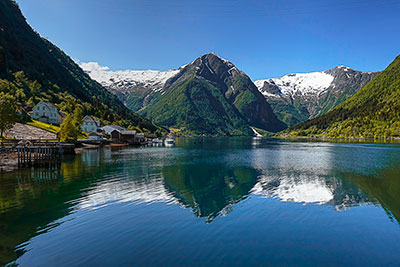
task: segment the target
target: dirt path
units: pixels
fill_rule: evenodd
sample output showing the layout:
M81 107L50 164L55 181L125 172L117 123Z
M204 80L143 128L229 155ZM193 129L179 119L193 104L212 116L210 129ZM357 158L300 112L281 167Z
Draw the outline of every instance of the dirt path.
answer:
M8 138L27 140L36 139L34 140L43 139L57 139L56 134L50 132L33 126L19 123L16 123L12 129L8 130L5 134ZM2 151L0 149L0 173L12 171L18 169L18 160L16 152Z
M5 136L17 139L25 139L23 140L30 139L55 139L57 138L56 134L30 125L18 123L16 123L13 128L6 132Z

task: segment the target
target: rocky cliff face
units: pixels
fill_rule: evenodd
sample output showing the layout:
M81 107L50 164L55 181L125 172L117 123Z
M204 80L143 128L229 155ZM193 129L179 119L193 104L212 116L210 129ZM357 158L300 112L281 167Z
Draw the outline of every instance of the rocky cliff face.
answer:
M298 74L290 74L282 77L256 81L255 83L260 91L266 98L271 105L276 115L289 126L293 125L325 113L334 107L343 102L354 94L378 74L378 72L362 72L343 66L339 66L332 69L321 72Z

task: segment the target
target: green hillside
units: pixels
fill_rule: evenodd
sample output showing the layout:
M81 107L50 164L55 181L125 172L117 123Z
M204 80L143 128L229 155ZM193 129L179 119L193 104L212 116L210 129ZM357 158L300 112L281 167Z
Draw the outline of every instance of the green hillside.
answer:
M63 112L72 113L75 108L80 106L85 114L93 115L102 119L104 123L112 122L128 127L138 127L142 130L146 129L153 132L158 129L153 124L127 109L119 100L96 82L89 78L74 61L61 50L34 31L27 23L16 2L11 0L1 0L0 5L0 91L12 94L21 102L32 106L41 100L45 100L56 104Z
M400 55L383 71L379 74L353 96L337 107L324 115L318 117L290 128L284 133L290 136L317 136L340 137L388 138L400 136Z
M192 78L181 83L167 91L163 97L158 101L154 101L154 103L144 110L143 115L151 119L158 124L181 129L187 134L192 135L202 134L217 135L250 135L251 132L246 122L242 117L227 101L223 95L215 86L200 80Z
M285 124L277 119L269 105L248 76L238 69L230 62L229 62L211 53L202 56L184 67L178 74L167 81L162 91L155 93L145 108L140 111L142 115L150 119L156 124L172 128L178 129L183 133L189 135L205 135L234 136L243 135L250 136L254 134L250 127L255 127L267 131L276 132L285 128Z

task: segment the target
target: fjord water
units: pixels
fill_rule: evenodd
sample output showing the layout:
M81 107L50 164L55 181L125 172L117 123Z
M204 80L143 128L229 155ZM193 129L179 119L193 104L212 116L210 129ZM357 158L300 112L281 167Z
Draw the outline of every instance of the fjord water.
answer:
M176 147L110 148L87 150L77 156L64 159L60 170L26 170L0 175L0 263L15 263L22 266L129 265L184 264L207 265L293 264L302 265L373 265L400 264L400 146L395 144L372 144L293 142L255 139L178 139Z

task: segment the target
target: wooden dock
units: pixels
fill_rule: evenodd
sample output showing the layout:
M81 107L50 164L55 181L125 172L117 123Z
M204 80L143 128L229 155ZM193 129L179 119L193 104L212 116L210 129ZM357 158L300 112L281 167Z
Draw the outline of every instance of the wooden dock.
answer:
M74 155L76 144L72 143L59 142L58 140L54 139L21 140L0 138L0 173L15 170L19 168L34 167L47 167L51 169L55 168L56 169L60 167L63 154L64 155Z
M58 167L61 163L61 154L60 147L52 146L25 146L21 147L16 148L18 156L18 168L25 167Z

